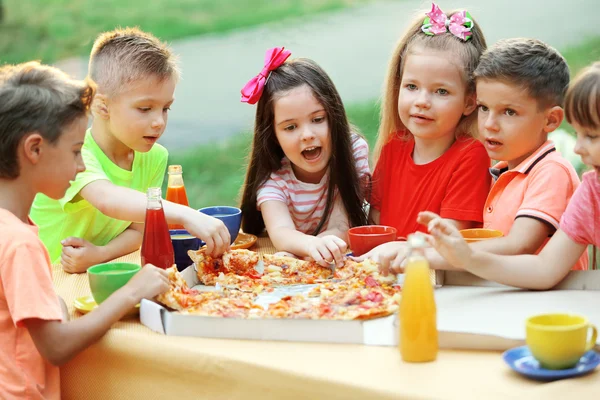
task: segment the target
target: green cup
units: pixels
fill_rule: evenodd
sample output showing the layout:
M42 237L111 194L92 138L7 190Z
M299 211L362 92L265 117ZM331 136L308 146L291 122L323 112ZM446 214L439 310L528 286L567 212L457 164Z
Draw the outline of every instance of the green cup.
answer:
M93 297L97 304L101 304L105 300L113 293L126 284L141 268L138 264L119 262L111 262L92 266L87 270L91 292Z

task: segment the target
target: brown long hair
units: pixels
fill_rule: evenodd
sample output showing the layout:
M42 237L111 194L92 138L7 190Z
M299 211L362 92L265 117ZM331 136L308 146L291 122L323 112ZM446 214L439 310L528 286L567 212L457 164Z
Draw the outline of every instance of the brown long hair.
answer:
M284 153L277 140L274 127L274 102L294 88L307 85L326 112L332 147L331 157L329 161L329 176L326 205L322 218L313 234L318 234L324 227L333 208L335 189L338 190L351 226L366 225L367 218L363 208L364 197L363 188L359 180L352 148L352 132L357 132L349 124L341 98L329 76L313 61L307 59L300 58L288 61L270 74L261 97L257 105L253 140L249 164L244 184L241 206L243 218L242 225L244 232L257 234L262 232L265 227L261 212L257 208L257 191L268 179L271 173L280 169Z
M380 114L380 124L373 157L376 162L384 145L390 141L395 133L404 129L398 113L398 100L400 87L406 56L410 54L412 49L419 48L446 51L452 51L464 66L464 78L467 83L467 94L475 93L475 83L472 75L479 61L481 54L486 50L487 46L483 33L474 19L470 40L464 41L449 32L432 36L423 33L421 29L423 24L424 17L417 17L397 43L390 60L386 76ZM476 111L467 116L463 115L456 130L457 136L473 136L472 132L476 129ZM452 11L445 14L449 17L460 11Z

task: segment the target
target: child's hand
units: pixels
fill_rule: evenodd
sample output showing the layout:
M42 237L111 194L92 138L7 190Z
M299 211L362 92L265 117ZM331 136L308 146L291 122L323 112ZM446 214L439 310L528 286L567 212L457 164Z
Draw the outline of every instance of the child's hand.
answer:
M202 213L192 210L194 214L187 214L191 216L184 221L184 226L189 233L203 240L206 244L207 248L206 253L216 258L229 249L231 240L229 233L224 223L220 220Z
M160 294L166 292L169 288L168 272L166 270L158 268L151 264L146 264L140 271L132 277L125 287L131 290L137 304L143 298L151 299Z
M69 237L61 241L63 248L61 254L61 264L64 271L70 273L79 273L86 272L88 268L103 261L101 248L81 238L73 237Z
M390 272L394 274L398 274L403 272L403 264L407 254L408 254L408 245L404 242L397 241L387 242L376 247L359 257L352 257L356 261L361 262L367 259L371 259L379 265L380 272L386 277Z
M426 211L419 213L417 220L420 224L426 225L430 233L427 237L428 242L451 264L455 267L464 269L465 266L469 261L472 255L472 250L466 242L455 225L434 213Z
M320 237L314 237L309 243L307 251L310 257L322 266L326 267L335 262L336 266L342 266L344 261L343 259L347 248L345 241L334 235L327 235Z

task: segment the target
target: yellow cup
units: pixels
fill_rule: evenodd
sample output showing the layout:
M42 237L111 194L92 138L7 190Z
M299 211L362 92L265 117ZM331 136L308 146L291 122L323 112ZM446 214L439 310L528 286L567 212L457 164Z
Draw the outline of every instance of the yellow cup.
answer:
M580 358L595 345L597 336L597 329L587 318L578 315L557 313L539 315L528 318L526 322L526 342L532 354L543 368L556 370L570 368L577 364ZM592 334L588 341L588 333L591 328Z

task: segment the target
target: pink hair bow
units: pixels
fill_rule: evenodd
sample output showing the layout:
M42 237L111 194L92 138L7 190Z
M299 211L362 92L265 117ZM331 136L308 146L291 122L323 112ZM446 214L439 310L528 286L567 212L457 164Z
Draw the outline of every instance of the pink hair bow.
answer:
M255 104L260 99L270 72L281 66L291 54L291 52L283 47L276 47L267 50L263 69L258 75L250 80L241 90L241 101L251 104Z
M425 14L429 17L424 20L421 30L426 34L431 35L437 35L442 34L448 31L465 42L472 36L473 21L469 13L465 11L461 11L454 14L449 18L441 10L435 3L432 3L432 8L430 12Z

